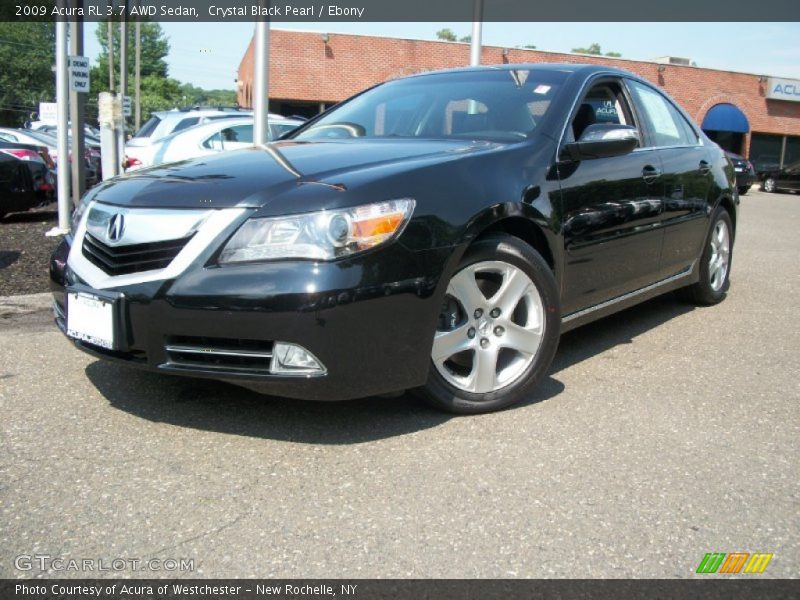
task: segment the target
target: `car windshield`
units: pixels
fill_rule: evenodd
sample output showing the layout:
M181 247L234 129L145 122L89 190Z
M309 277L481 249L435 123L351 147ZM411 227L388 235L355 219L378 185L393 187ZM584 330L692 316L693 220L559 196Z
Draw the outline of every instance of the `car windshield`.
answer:
M389 82L366 92L345 103L290 137L299 140L402 137L460 139L481 139L504 142L520 141L529 137L546 113L567 74L559 71L519 69L466 71L427 75Z

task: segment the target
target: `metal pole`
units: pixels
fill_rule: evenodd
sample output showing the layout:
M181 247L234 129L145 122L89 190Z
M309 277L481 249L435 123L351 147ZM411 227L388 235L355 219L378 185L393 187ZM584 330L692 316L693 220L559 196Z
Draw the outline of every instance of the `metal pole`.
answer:
M127 0L124 3L125 11L120 26L120 102L124 103L124 99L128 92L128 64L127 59L128 53ZM119 160L124 161L125 151L124 151L126 132L126 118L123 114L119 133L118 154Z
M270 24L268 20L259 20L256 24L255 34L254 61L254 134L253 139L254 145L264 145L268 140L268 117L269 61L269 28ZM262 5L268 4L262 1Z
M110 19L107 23L108 53L109 91L113 92L115 88L114 66L113 27L113 23Z
M474 5L473 22L471 42L470 53L470 66L476 66L480 64L481 48L482 22L483 14L483 0L474 0Z
M59 20L56 24L56 92L57 114L57 150L58 154L57 173L58 223L58 229L65 233L69 231L70 215L70 168L68 139L69 101L69 77L67 61L67 55L68 51L67 22ZM66 8L66 0L59 0L59 8Z
M84 158L85 152L85 135L84 131L85 113L85 103L86 93L70 91L70 117L72 137L71 144L71 153L73 158L71 176L72 204L77 206L85 190L86 163ZM81 17L76 17L76 21L70 23L70 54L76 56L83 56L84 47L83 28L83 21ZM79 7L81 0L73 0L74 6Z
M141 86L141 22L137 19L135 23L135 103L135 127L134 131L138 131L141 126L141 104L140 100Z

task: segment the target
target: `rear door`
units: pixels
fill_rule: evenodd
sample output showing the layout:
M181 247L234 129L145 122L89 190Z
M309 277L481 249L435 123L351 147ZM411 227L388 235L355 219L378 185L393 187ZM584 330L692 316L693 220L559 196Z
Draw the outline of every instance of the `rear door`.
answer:
M709 148L703 145L696 130L668 98L655 88L638 81L628 79L626 81L642 121L648 132L648 143L659 155L663 169L663 224L665 228L663 248L660 262L659 275L666 277L676 274L687 268L700 255L708 223L708 209L713 203L709 196L712 186L711 162L715 160Z
M559 163L559 173L562 195L563 227L566 263L563 276L562 307L565 314L586 308L642 287L653 281L658 268L663 232L659 226L662 211L663 183L660 175L662 170L657 153L641 147L627 155ZM577 105L566 131L565 142L577 140L586 126L599 122L635 125L641 137L643 132L630 106L630 100L618 78L604 78L594 83Z

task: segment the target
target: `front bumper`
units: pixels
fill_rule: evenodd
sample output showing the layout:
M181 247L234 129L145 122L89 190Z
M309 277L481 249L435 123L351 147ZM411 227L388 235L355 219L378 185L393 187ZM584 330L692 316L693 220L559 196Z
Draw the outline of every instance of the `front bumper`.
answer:
M440 276L452 254L452 248L414 252L398 244L351 259L326 263L298 261L220 267L195 264L175 278L93 290L68 266L71 239L66 239L53 254L50 270L57 325L66 332L66 289L118 295L115 350L107 350L85 342L72 340L79 348L95 356L154 371L229 381L264 393L304 399L337 400L356 398L410 388L423 384L427 377L432 338L439 312ZM168 348L190 343L205 347L236 347L268 354L275 340L298 345L310 351L327 369L323 376L287 376L270 374L267 361L261 369L234 361L184 360Z

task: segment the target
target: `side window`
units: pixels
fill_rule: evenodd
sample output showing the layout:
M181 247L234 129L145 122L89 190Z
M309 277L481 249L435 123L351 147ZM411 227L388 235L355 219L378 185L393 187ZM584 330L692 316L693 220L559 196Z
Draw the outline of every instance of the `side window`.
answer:
M223 150L223 139L220 131L206 139L203 143L203 147L217 151Z
M172 133L174 133L186 129L195 125L199 123L199 116L194 118L189 118L181 120L175 128Z
M661 94L650 87L634 81L629 81L629 85L641 111L642 117L647 123L653 138L653 145L660 146L693 145L698 144L698 139L691 126L675 107Z
M619 83L615 82L604 82L591 88L582 100L574 116L568 132L569 141L579 140L584 131L591 125L602 124L636 125L630 108Z
M272 132L273 139L276 139L282 135L296 128L298 126L294 124L275 123L270 125Z
M253 143L253 125L236 125L225 130L223 132L230 132L231 139L225 141L233 141L243 143Z

